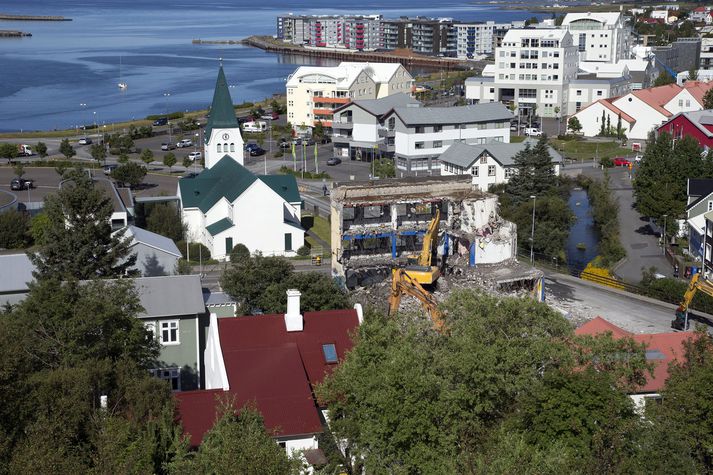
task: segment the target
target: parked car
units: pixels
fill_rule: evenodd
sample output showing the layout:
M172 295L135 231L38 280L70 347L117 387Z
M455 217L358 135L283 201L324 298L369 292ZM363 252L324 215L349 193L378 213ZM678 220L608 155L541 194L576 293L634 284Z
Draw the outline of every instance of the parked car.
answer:
M117 167L118 169L118 164L108 164L103 167L103 171L105 175L110 175Z
M275 120L279 119L279 114L275 112L265 112L267 113L263 114L260 118L264 120Z
M635 161L638 163L642 160L643 156L641 154L637 154L635 157Z
M538 128L537 128L531 127L533 128L526 128L524 133L528 136L538 137L542 135L542 131Z
M35 187L33 179L26 179L17 177L11 180L10 186L11 190L20 190L31 189Z
M179 142L175 145L179 148L191 147L193 144L191 140L189 139L184 139Z
M153 126L163 126L168 124L168 119L167 117L163 117L158 119L153 122Z
M305 146L311 146L315 145L315 140L312 138L310 138L303 141L303 143L307 145Z
M162 143L161 146L161 150L166 151L172 150L176 148L172 143Z
M293 140L293 143L298 146L302 144L302 138L298 137Z
M329 166L334 166L338 165L343 161L338 157L335 157L328 159L326 163Z
M88 137L83 137L79 139L78 143L81 145L85 145L92 144L92 139Z
M332 142L331 138L327 136L323 136L325 137L322 137L321 142L323 144L327 144Z
M626 167L630 166L632 162L629 160L623 157L614 157L613 162L614 166L626 166Z
M258 144L256 143L248 143L246 144L245 144L244 148L246 151L250 151L257 148L260 148Z
M266 151L260 147L258 146L259 147L251 148L248 154L252 157L256 156L260 156L266 153Z
M192 161L200 160L202 156L201 152L194 151L194 152L189 153L188 158Z

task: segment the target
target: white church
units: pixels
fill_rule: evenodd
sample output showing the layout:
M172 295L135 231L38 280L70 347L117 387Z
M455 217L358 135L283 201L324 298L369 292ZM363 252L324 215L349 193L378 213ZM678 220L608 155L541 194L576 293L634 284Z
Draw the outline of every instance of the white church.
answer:
M198 176L181 178L177 184L183 222L187 225L187 240L204 244L210 250L212 258L220 260L226 259L235 245L243 244L253 253L258 251L265 255L293 256L304 243L304 230L301 226L301 199L294 175L256 175L244 166L244 143L236 117L222 65L219 70L208 122L205 129L204 142L205 169Z

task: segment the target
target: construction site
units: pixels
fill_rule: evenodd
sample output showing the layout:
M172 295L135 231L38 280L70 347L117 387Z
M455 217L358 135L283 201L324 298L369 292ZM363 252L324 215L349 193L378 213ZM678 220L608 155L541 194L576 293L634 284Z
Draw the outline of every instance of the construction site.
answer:
M359 182L336 183L331 191L331 273L364 304L383 305L390 296L390 312L397 311L403 294L413 296L432 314L436 301L452 288L479 288L486 291L507 294L528 293L539 300L543 298L543 272L516 261L517 239L516 225L498 215L498 196L477 190L469 176L449 176L445 177L417 177ZM404 306L418 305L413 299L404 299Z

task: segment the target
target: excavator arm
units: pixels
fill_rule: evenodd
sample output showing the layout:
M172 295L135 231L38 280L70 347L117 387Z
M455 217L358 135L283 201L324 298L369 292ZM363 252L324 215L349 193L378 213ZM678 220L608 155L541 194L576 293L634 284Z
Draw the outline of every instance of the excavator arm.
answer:
M409 295L417 299L429 315L433 323L435 329L441 333L444 329L444 325L443 316L437 306L437 302L433 296L421 286L419 282L408 275L406 271L402 269L392 269L392 279L391 292L389 300L389 315L392 316L398 312L402 295Z
M424 235L421 252L417 255L409 257L409 264L405 269L410 278L420 284L433 284L440 277L440 272L437 266L432 265L433 246L437 239L440 220L440 210L437 209L435 215L429 223L426 233Z
M423 266L431 266L431 261L433 250L433 243L437 236L440 220L440 211L438 208L434 216L430 222L424 237L422 249L418 259L418 265Z
M681 330L685 330L686 314L691 303L698 291L700 291L710 296L713 296L713 283L701 278L701 273L695 273L689 282L687 289L675 313L676 318L671 323L672 328Z

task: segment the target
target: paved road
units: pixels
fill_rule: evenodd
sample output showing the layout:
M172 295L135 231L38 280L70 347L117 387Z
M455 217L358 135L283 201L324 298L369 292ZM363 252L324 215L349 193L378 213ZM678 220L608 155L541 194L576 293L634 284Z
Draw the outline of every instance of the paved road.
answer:
M615 273L626 281L635 284L640 282L642 274L642 268L656 267L657 271L671 277L673 270L664 257L658 239L649 228L647 218L642 217L633 207L634 200L632 185L628 169L621 167L608 169L611 187L619 203L619 224L620 238L627 254L626 260L615 269ZM600 168L592 167L592 162L568 164L562 172L568 175L575 176L581 173L593 178L602 179L604 173Z

